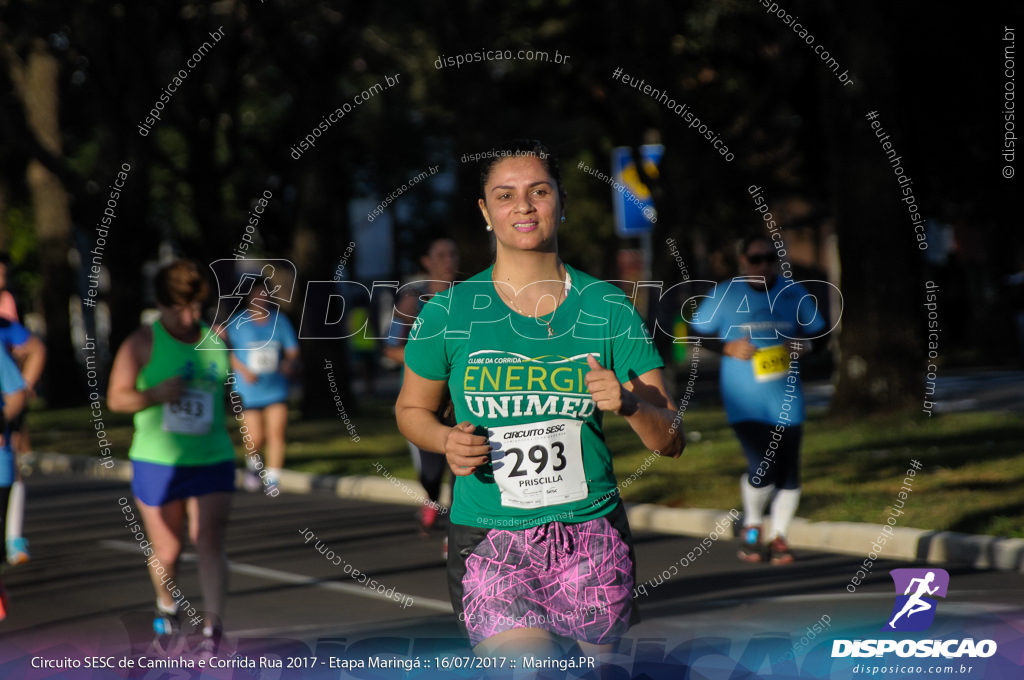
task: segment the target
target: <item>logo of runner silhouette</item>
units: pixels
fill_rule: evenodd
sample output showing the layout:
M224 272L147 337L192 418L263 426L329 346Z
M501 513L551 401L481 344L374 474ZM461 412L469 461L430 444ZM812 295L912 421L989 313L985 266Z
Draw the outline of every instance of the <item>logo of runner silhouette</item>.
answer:
M890 571L897 595L889 621L881 630L910 632L927 630L933 623L938 602L932 596L945 598L949 581L949 574L945 570L936 568L926 569L898 569Z
M240 328L247 323L264 320L280 310L280 304L290 302L296 278L296 268L290 261L281 259L247 259L243 260L221 259L210 264L216 279L218 294L218 307L210 330L196 348L202 350L222 349L224 345L221 337L229 325ZM248 346L247 350L260 349Z

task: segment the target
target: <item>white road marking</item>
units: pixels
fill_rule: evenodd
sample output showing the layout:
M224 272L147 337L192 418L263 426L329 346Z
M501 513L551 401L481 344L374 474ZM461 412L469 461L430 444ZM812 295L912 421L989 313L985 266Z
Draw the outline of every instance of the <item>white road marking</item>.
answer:
M272 581L310 586L326 590L395 603L394 599L376 591L359 585L347 583L339 583L278 570L235 562L228 560L229 571ZM407 595L414 600L411 606L417 606L431 611L452 614L453 610L449 602L412 595ZM139 550L138 544L125 541L103 540L98 542L102 547L127 552L135 552ZM196 563L197 557L192 553L182 553L182 560Z

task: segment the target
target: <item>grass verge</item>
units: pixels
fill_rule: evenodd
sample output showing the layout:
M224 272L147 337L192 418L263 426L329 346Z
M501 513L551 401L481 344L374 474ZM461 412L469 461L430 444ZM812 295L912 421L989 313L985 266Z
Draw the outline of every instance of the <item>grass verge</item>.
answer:
M914 458L922 463L897 526L1018 537L1024 537L1024 420L1009 412L953 413L923 421L902 414L839 424L813 414L804 428L802 471L803 487L799 516L818 521L884 522ZM621 492L626 501L656 503L676 507L741 508L738 481L746 466L741 450L720 409L691 409L686 412L685 425L691 441L680 460L658 459ZM379 462L397 477L416 478L407 445L395 426L391 402L361 401L359 415L350 415L360 439L356 444L336 418L301 420L294 410L288 434L287 468L318 474L377 474L373 464ZM84 408L29 413L34 450L99 456L91 410ZM648 454L622 417L606 417L606 438L615 457L615 470L620 481L637 471ZM126 458L132 432L131 417L104 412L105 431L115 457ZM231 428L241 465L243 450L237 428Z

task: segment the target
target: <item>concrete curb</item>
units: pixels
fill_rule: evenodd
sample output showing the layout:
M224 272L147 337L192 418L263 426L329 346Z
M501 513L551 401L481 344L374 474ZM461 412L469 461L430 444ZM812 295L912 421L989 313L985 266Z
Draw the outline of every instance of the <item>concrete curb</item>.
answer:
M957 563L983 569L1024 572L1024 539L1017 539L900 527L883 532L882 525L848 522L814 522L796 517L791 524L788 538L792 547L858 556L866 559L874 551L880 559L922 561L930 564ZM417 482L380 476L320 476L283 469L278 488L287 493L329 493L341 498L409 505L422 505L428 502ZM626 504L632 529L698 537L707 536L723 525L733 525L733 518L727 511L707 509L673 508L651 504ZM99 479L131 480L131 465L129 461L93 458L56 453L37 453L32 468L43 474L76 474ZM244 471L238 470L238 485L240 489Z

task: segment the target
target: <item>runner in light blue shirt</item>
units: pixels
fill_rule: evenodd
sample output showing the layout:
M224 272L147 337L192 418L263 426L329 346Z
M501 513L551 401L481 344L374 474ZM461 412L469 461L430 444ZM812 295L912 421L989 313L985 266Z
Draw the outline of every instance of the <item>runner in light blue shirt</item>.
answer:
M247 471L245 489L252 491L259 490L261 485L276 486L285 458L285 435L288 414L287 405L290 381L297 376L299 367L299 347L294 328L286 316L279 311L277 304L263 296L261 286L254 286L246 301L246 308L235 314L225 326L224 331L232 349L231 364L238 377L235 386L244 406L244 423L252 440L252 449L247 456ZM257 454L266 443L266 468Z
M746 275L719 284L700 305L691 323L694 333L711 338L702 344L723 354L720 372L721 393L728 417L748 459L748 473L740 480L744 507L744 541L739 556L743 561L782 564L794 561L784 536L798 506L800 492L799 455L805 411L798 358L810 349L810 341L800 339L820 335L826 326L814 297L800 284L778 275L778 256L771 240L761 233L744 239L741 259ZM775 492L771 508L772 533L770 542L764 542L762 524L763 508Z

